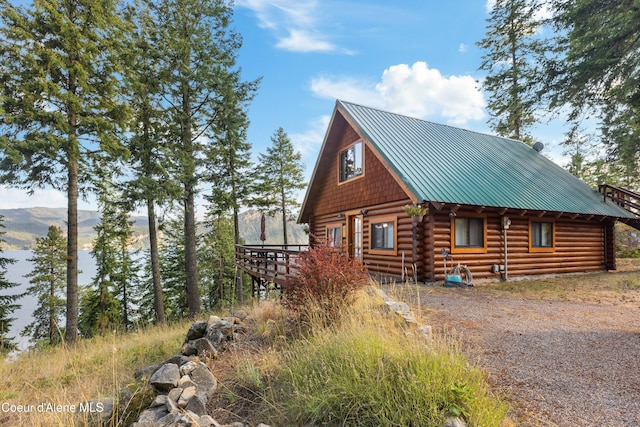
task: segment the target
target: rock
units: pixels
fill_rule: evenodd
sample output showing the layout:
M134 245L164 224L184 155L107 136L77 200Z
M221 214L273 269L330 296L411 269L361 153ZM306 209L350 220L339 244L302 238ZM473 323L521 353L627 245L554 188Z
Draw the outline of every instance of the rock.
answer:
M257 427L270 427L269 425L262 423L261 423L256 426Z
M178 386L182 388L183 389L185 389L189 387L196 387L196 384L192 381L190 376L188 375L184 375L179 381Z
M200 427L216 427L220 425L209 415L204 415L200 417L199 417L197 421L197 425Z
M179 387L173 388L175 389L170 390L167 396L168 399L173 401L174 403L178 402L179 399L183 391L183 388Z
M193 412L199 416L205 415L207 414L206 405L206 400L199 396L195 395L190 398L185 407L185 410Z
M206 333L208 325L208 322L202 321L197 321L199 322L194 322L190 328L187 333L186 340L184 341L196 340L203 337Z
M149 407L150 408L152 408L164 406L167 404L167 395L157 395L156 397Z
M467 424L461 418L447 417L444 422L442 426L443 427L467 427Z
M155 422L159 420L168 414L168 412L165 407L159 407L157 408L147 409L142 412L139 418L138 423L151 423Z
M159 391L168 391L177 386L178 381L180 378L179 368L178 365L172 363L168 363L163 365L154 373L149 381L149 383Z
M183 345L180 351L182 355L189 356L193 356L197 355L197 349L194 344L194 341L190 341L188 342L183 344Z
M192 357L186 356L182 354L178 354L174 356L173 356L169 359L168 359L163 363L171 363L175 364L179 366L182 366L190 361L192 361Z
M197 389L197 387L193 386L191 387L185 388L182 392L179 399L177 401L178 406L182 408L186 407L189 400L196 395Z
M197 362L193 361L190 361L180 366L180 372L182 376L188 375L198 366Z
M234 317L238 318L240 321L244 321L248 316L247 312L243 310L235 310L231 312L231 316Z
M217 381L215 377L204 363L200 363L198 367L191 373L191 379L196 385L198 390L197 394L202 397L207 398L211 392L215 391L217 387Z
M197 351L197 355L202 358L211 359L215 359L218 355L218 351L214 347L212 343L206 338L201 338L194 341L194 346Z
M153 365L142 368L135 371L134 376L135 379L148 378L150 378L153 374L161 365L157 364Z
M211 315L213 316L210 316L207 323L208 323L208 327L212 327L210 326L221 320L218 316Z
M169 413L174 412L180 412L181 408L178 406L177 402L171 399L169 399L168 398L166 407Z
M422 336L427 342L431 342L432 338L432 327L429 325L423 325L416 329L416 332Z

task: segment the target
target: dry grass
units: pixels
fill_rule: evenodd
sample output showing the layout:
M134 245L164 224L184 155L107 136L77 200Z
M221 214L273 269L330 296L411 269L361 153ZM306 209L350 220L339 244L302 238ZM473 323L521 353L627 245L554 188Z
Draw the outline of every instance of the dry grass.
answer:
M526 279L503 282L489 282L478 285L479 289L483 291L493 291L499 293L507 292L525 298L533 298L541 300L557 300L587 302L603 304L640 307L640 259L620 259L618 263L618 271L584 274L564 275L555 277Z
M14 360L0 362L0 375L3 385L0 395L0 403L3 407L0 413L0 425L59 426L83 425L85 417L78 413L80 403L92 399L111 397L130 405L140 400L145 392L145 384L135 384L133 374L138 368L158 363L176 353L182 342L190 323L184 322L167 327L153 327L134 333L122 335L118 334L81 341L72 350L61 347L35 352L23 353ZM115 418L109 423L113 426L128 425L128 420ZM22 405L26 410L33 409L32 413L20 413L18 408L10 405ZM40 404L61 405L48 412ZM128 389L131 394L124 397L123 392Z

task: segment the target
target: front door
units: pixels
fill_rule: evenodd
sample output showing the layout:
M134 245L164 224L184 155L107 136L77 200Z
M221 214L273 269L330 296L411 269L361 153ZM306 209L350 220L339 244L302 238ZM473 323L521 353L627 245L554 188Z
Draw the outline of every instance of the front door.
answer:
M349 239L348 246L349 250L349 254L351 257L361 259L362 255L362 233L363 227L362 225L363 219L361 215L351 215L348 219L348 226L349 230L347 235Z

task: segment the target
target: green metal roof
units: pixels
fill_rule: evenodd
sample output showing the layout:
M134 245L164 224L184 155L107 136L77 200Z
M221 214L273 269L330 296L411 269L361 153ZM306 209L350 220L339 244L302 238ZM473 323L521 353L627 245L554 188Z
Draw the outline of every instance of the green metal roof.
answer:
M610 216L620 218L635 218L634 215L611 202L604 202L602 196L583 182L522 142L475 132L370 108L343 101L337 101L337 107L378 152L418 200L471 205Z

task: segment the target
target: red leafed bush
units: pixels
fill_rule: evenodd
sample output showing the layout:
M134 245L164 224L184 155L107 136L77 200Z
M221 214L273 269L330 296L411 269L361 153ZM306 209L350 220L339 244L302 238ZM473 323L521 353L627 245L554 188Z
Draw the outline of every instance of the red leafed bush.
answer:
M359 260L351 258L344 252L339 249L331 247L325 244L321 244L312 248L297 259L297 272L283 287L283 305L288 309L299 313L302 318L308 320L315 318L330 320L336 319L344 309L355 301L356 291L364 287L368 281L368 275L365 267Z

